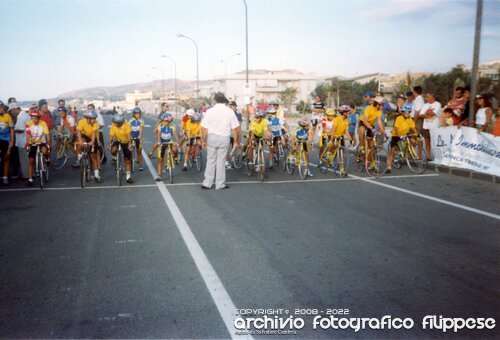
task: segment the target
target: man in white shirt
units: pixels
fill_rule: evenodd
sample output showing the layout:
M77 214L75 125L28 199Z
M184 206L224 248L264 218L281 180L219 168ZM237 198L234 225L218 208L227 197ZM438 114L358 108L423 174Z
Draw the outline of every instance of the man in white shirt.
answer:
M26 151L24 148L26 144L26 126L31 119L29 115L26 111L22 111L18 103L11 103L9 106L9 112L14 111L14 112L19 111L17 115L17 120L14 128L15 132L15 146L17 147L19 154L19 158L23 180L25 177L27 180L28 170L28 156Z
M437 101L432 93L426 93L425 98L427 102L423 105L420 111L420 117L423 118L423 127L421 131L422 134L425 139L425 143L427 156L427 160L431 160L431 154L430 131L428 130L437 128L439 124L439 117L441 110L441 104Z
M229 146L231 131L233 132L233 136L235 143L239 143L239 132L238 128L240 125L233 110L226 106L228 102L223 93L217 92L214 98L216 103L215 106L207 110L201 123L202 145L207 151L207 161L202 189L210 189L215 182L215 189L226 189L230 187L225 184L225 159Z
M411 118L413 118L416 124L417 131L421 130L423 126L423 117L420 117L420 115L422 108L424 104L424 99L422 95L422 87L420 86L415 86L413 90L414 101L413 101L412 105L412 109L410 115Z

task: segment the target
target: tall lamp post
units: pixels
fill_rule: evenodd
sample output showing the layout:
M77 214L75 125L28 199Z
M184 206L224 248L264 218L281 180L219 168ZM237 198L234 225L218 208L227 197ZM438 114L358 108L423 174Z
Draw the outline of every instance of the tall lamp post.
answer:
M468 116L469 124L468 124L471 128L473 125L473 120L475 117L474 106L475 98L477 91L478 78L478 74L479 54L480 50L481 30L482 20L483 0L477 0L476 15L475 33L474 42L473 61L471 77L470 105L469 108L469 118Z
M176 67L176 63L174 59L166 55L161 55L162 58L164 58L168 59L172 61L174 65L174 80L175 98L175 108L177 114L177 101L178 97L177 86L177 78Z
M153 67L152 68L161 72L162 74L162 95L163 99L165 97L164 88L165 75L163 70L155 66Z
M248 52L248 13L247 4L245 0L243 0L243 1L245 8L245 22L246 42L246 80L245 89L249 90L249 68L248 63L249 65L248 59L249 61ZM247 104L247 126L249 126L249 120L248 105L250 104ZM248 99L250 99L250 97L248 94Z
M198 50L198 46L196 42L193 38L186 36L182 34L177 34L177 37L180 38L185 38L192 41L194 43L196 50L196 69L197 87L196 91L197 95L197 98L199 98L199 61Z

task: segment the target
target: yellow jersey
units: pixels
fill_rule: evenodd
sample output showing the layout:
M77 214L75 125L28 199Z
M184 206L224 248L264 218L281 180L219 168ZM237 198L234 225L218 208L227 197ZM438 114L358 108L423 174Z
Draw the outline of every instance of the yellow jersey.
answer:
M259 123L255 118L251 123L250 126L249 131L251 131L256 137L261 138L263 137L264 133L265 129L266 131L268 127L268 123L267 119L261 119Z
M35 125L33 121L29 121L26 125L26 132L28 137L28 133L29 135L29 139L27 138L27 140L28 144L32 144L43 143L47 142L47 137L45 137L49 134L49 130L47 125L44 121L40 120L39 119L39 123Z
M14 125L13 121L11 117L8 113L5 113L0 115L0 140L9 141L10 141L11 134L11 130L14 129Z
M345 135L348 128L349 124L348 120L342 115L338 116L333 119L333 125L335 130L334 133L334 137L340 137Z
M98 136L97 134L99 127L98 123L95 120L93 124L89 123L85 117L78 122L77 128L82 134L83 135L89 138L92 138L92 134L95 132L96 133L96 137Z
M201 126L200 122L194 122L190 120L185 123L185 130L190 138L201 136Z
M110 129L110 135L111 139L115 139L121 141L122 143L127 142L131 139L131 127L129 123L128 122L124 122L121 127L118 127L117 124L113 123Z
M414 120L410 117L406 118L401 115L396 118L392 132L392 136L398 137L405 136L406 136L411 129L415 129L416 128ZM398 131L396 133L396 129L397 127Z
M365 108L363 115L359 119L364 122L368 122L370 125L374 126L376 121L378 117L381 117L382 113L382 111L377 109L372 105L370 105Z

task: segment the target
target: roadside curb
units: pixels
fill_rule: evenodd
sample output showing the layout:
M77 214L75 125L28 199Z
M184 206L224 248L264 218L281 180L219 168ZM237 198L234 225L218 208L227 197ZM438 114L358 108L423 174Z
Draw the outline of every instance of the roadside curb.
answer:
M486 174L477 172L470 170L452 167L449 167L441 165L437 165L433 163L427 163L427 169L435 171L439 173L442 173L464 177L486 181L494 183L500 183L500 177L493 175Z

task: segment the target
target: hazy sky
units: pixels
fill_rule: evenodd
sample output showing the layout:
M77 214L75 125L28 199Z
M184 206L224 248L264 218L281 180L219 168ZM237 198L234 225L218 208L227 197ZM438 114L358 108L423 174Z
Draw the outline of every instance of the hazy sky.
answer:
M195 48L191 41L175 36L180 32L198 41L200 79L207 79L225 74L225 62L216 62L240 51L240 56L229 58L227 64L229 74L245 69L245 21L243 0L1 0L0 38L4 47L0 65L0 99L5 100L11 95L23 100L54 97L63 92L94 86L109 86L153 80L147 73L161 80L161 72L151 69L155 66L163 69L167 78L173 78L173 63L159 56L165 53L176 60L178 77L184 79L196 79ZM247 0L249 21L249 67L272 69L293 68L306 73L351 76L374 72L391 73L405 71L445 71L457 64L471 65L476 0ZM500 0L485 0L480 62L500 59Z

